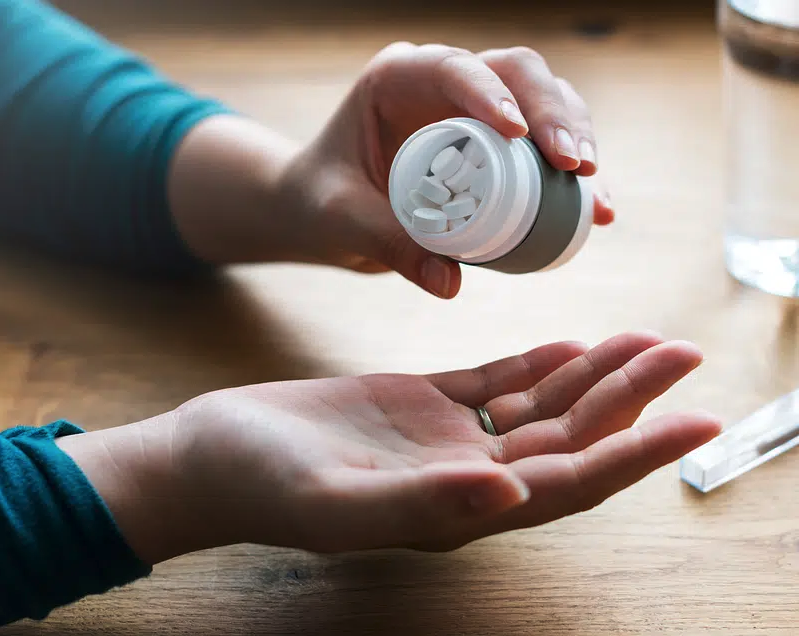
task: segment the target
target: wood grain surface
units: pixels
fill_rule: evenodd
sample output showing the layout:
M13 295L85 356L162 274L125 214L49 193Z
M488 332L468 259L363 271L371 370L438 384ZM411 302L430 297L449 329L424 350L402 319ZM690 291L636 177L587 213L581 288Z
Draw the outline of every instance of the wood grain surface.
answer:
M302 140L312 138L371 55L390 40L441 41L473 48L527 44L545 53L554 71L572 80L592 108L600 142L600 160L619 214L614 227L596 230L584 251L568 267L548 274L513 277L475 269L466 271L462 295L451 303L429 298L395 276L370 277L313 267L269 266L232 269L216 284L149 286L12 252L0 256L0 411L3 425L42 423L64 416L92 429L124 424L163 411L207 390L253 382L378 371L421 372L472 365L558 339L584 339L591 344L623 330L645 328L696 341L707 354L704 366L649 409L649 415L675 409L707 408L732 421L799 384L797 305L742 288L725 274L721 248L723 155L719 59L711 3L614 3L614 9L596 9L601 3L532 2L525 5L441 2L387 7L389 3L219 2L174 3L62 1L113 38L140 51L176 78ZM47 622L12 625L5 633L21 635L268 634L435 634L509 636L540 634L796 634L799 603L799 459L790 453L709 496L699 496L679 483L676 465L668 467L588 513L533 530L492 538L444 556L386 552L330 557L244 545L189 556L158 566L150 579L55 612Z

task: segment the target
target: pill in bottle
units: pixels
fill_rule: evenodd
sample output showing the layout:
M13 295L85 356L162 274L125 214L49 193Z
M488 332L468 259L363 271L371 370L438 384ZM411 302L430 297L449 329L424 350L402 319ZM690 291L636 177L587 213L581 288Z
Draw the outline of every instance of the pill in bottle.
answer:
M581 249L588 237L593 221L593 196L589 180L553 168L528 138L508 139L484 123L470 118L454 118L431 124L413 134L402 146L394 159L389 178L389 198L395 214L409 235L422 247L460 262L515 274L549 270L565 264Z

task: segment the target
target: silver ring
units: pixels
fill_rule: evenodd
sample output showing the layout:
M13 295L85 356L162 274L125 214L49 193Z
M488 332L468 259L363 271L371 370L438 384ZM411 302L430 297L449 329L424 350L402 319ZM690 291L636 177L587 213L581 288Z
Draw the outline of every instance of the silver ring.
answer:
M490 417L488 413L484 407L480 407L476 409L485 430L488 434L493 436L497 436L497 432Z

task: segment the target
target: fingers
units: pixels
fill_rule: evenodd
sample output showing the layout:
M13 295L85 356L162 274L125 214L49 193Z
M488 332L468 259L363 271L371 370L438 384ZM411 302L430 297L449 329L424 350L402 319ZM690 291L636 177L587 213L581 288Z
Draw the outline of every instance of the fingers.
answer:
M410 545L428 538L457 531L465 524L485 521L522 504L529 498L529 491L521 479L509 468L485 462L450 462L397 470L348 469L331 476L322 500L315 505L315 515L325 518L324 545L314 547L323 551L344 551Z
M539 382L529 385L521 392L514 394L506 393L485 404L499 433L504 434L526 424L561 416L604 377L620 368L642 352L663 342L662 338L655 334L645 332L616 335L559 368Z
M542 346L524 354L503 359L469 370L461 370L430 375L428 378L432 384L453 401L474 409L485 405L498 396L525 390L537 384L555 371L584 353L587 348L585 344L574 342L560 342Z
M591 176L596 174L598 166L596 144L593 126L588 108L585 102L568 81L562 78L556 78L555 81L560 91L566 111L570 114L571 122L569 130L576 144L581 164L574 172L581 176Z
M600 504L614 494L639 481L652 472L674 461L717 436L722 426L714 416L703 413L662 416L637 427L622 431L604 439L582 451L571 455L554 455L522 459L511 466L530 490L532 503L511 516L512 520L510 527L525 527L550 521L568 515L588 510Z
M461 531L439 538L433 538L418 545L418 549L439 551L455 549L480 538L514 530L534 527L593 508L620 491L634 484L656 470L676 460L715 437L722 428L716 417L703 413L690 414L673 414L660 417L635 428L617 433L576 454L550 455L526 458L513 463L510 467L525 484L530 494L527 502L489 520L464 525Z
M381 51L370 64L364 83L383 120L404 122L415 130L429 123L454 116L468 116L481 120L508 137L519 137L529 133L550 163L557 169L574 171L580 176L591 176L597 172L597 150L590 114L584 101L566 80L554 76L542 56L526 47L487 51L476 55L464 49L437 44L418 46L408 43L395 43ZM414 130L398 131L402 139L391 141L396 146Z
M512 93L500 78L477 56L466 50L438 44L418 46L408 43L394 43L375 56L366 74L371 97L388 121L413 121L414 128L453 116L469 116L483 121L508 137L519 137L527 134L528 126ZM404 130L401 135L408 136L413 130Z
M524 46L510 49L486 51L479 56L494 70L515 96L529 125L530 135L552 166L556 169L574 171L583 176L593 175L597 170L596 148L590 117L584 102L565 80L555 78L542 55Z
M632 426L648 404L661 395L700 364L702 360L702 354L693 344L685 342L668 342L646 350L619 369L606 376L561 416L551 420L519 428L509 434L505 441L506 462L533 454L574 452L616 432Z
M497 75L479 58L470 52L451 49L440 53L440 59L436 63L436 80L442 91L454 104L473 117L490 125L503 134L509 137L524 136L528 131L528 125L512 93Z

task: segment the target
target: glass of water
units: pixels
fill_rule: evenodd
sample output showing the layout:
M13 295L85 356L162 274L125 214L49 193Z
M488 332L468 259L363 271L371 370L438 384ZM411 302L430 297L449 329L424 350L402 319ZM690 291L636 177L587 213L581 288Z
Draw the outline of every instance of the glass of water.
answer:
M769 293L789 297L799 297L799 0L718 0L718 22L723 45L723 64L727 137L725 254L728 270L738 280Z

